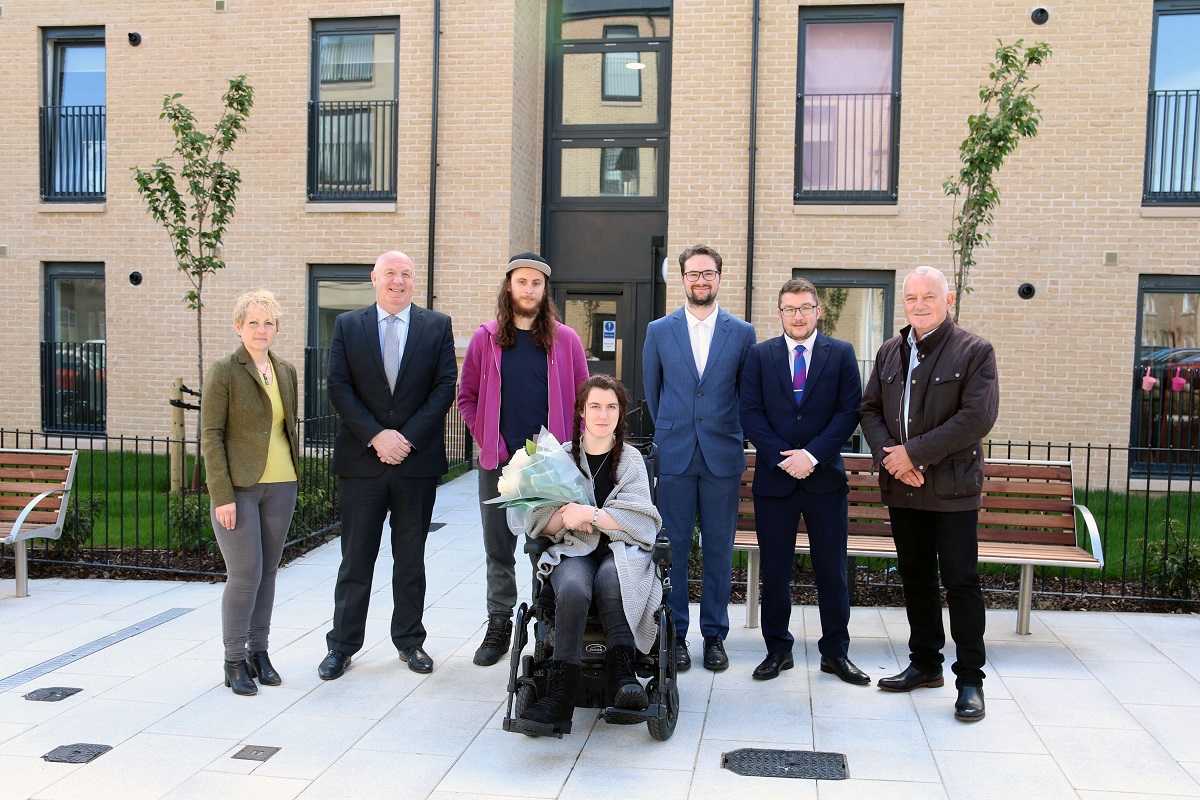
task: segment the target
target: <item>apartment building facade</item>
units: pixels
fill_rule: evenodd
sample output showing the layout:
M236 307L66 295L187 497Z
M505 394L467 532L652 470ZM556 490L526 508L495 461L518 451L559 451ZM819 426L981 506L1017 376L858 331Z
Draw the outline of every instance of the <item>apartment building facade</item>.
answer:
M1014 0L912 0L902 3L753 0L511 0L501 3L246 0L42 1L4 3L0 15L9 99L0 115L0 331L0 427L105 434L166 433L171 379L195 382L195 326L165 234L145 212L130 173L171 152L171 132L158 116L163 96L178 92L206 126L214 122L227 79L245 73L257 96L247 131L229 160L243 172L237 211L223 250L228 266L207 285L205 355L210 362L236 344L227 312L237 294L259 285L276 291L286 310L276 348L302 368L306 415L324 412L323 354L336 313L371 302L369 267L382 250L403 249L418 266L417 302L451 314L460 346L489 317L509 254L541 250L553 264L556 301L586 343L593 368L617 374L640 396L640 351L647 322L683 302L675 255L688 244L708 241L725 255L721 305L754 323L761 339L777 334L776 291L793 274L819 285L829 330L854 344L866 370L878 345L903 325L898 286L907 270L924 263L950 271L951 202L943 193L998 41L1047 41L1055 54L1032 74L1044 119L1038 137L1024 142L998 175L1002 202L963 303L961 322L996 344L1004 394L996 439L1195 448L1200 441L1200 323L1200 16L1200 0L1065 1L1042 9ZM1159 468L1148 455L1134 467L1152 475Z

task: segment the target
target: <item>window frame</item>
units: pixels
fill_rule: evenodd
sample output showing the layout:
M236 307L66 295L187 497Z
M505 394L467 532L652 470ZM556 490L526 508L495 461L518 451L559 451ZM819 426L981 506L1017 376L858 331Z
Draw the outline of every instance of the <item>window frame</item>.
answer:
M397 197L399 148L400 40L400 15L387 15L375 17L316 18L310 19L308 114L306 169L307 177L306 195L309 202L359 203L364 202L394 202ZM380 188L354 189L321 189L318 133L322 126L318 108L321 101L321 40L322 36L339 34L393 34L392 72L393 98L387 101L368 101L392 103L391 142L381 146L378 152L386 156L390 163L382 168L391 174L382 176L384 185ZM347 178L340 183L347 184L352 182ZM368 170L369 176L374 174L374 168Z
M42 279L43 311L40 369L40 401L42 430L48 433L83 433L104 435L106 431L106 408L107 386L106 370L102 381L88 385L99 389L99 408L91 408L95 416L91 421L72 422L64 422L63 401L55 395L52 360L60 357L59 344L86 344L92 340L82 342L61 342L57 336L55 292L54 282L61 279L78 279L97 280L106 285L105 266L104 262L44 262ZM107 292L105 298L105 314L107 314ZM95 353L94 347L83 351ZM76 407L76 416L80 413Z
M105 54L105 79L107 85L107 46L105 26L45 27L40 29L41 62L39 120L39 197L42 203L87 203L104 202L106 198L106 108L107 96L100 105L61 106L61 79L60 47L72 44L100 46ZM56 143L61 139L83 143L78 137L89 133L94 134L99 130L99 146L99 167L91 171L95 179L85 179L91 190L82 187L61 189L62 176L56 167L71 166L73 175L81 175L86 168L74 157L65 165L58 155L71 145L56 150ZM65 115L61 112L62 108L95 109L99 111Z
M799 7L798 22L796 104L794 119L793 203L797 205L816 204L894 205L898 203L898 184L902 89L901 82L903 47L903 4L886 5ZM889 172L888 186L883 190L841 189L806 190L802 189L804 161L804 111L805 63L807 40L806 26L813 23L864 23L869 22L892 22L892 79L889 141L890 151L886 162Z
M328 396L325 387L327 362L320 351L329 349L321 347L320 330L319 284L324 281L361 282L369 287L373 264L330 263L308 264L307 293L305 315L306 326L305 341L305 419L336 413L330 404L328 408L317 408L318 400L328 403Z
M1193 119L1193 128L1190 133L1184 132L1185 142L1190 137L1192 144L1192 187L1191 191L1152 190L1154 172L1156 97L1155 77L1158 59L1160 22L1164 16L1200 15L1200 0L1156 0L1153 5L1153 11L1148 82L1142 201L1142 206L1200 206L1200 121L1200 86L1187 90L1167 90L1163 91L1194 93L1187 103L1189 107L1185 114ZM1177 154L1171 152L1172 159Z
M601 102L622 102L641 103L643 98L641 70L633 70L636 81L636 94L620 94L610 91L609 80L609 59L614 56L627 55L629 51L619 52L608 51L603 54L601 74ZM637 25L621 24L603 25L603 41L622 41L639 39ZM632 36L624 35L609 36L615 33L626 33L630 30L634 31Z

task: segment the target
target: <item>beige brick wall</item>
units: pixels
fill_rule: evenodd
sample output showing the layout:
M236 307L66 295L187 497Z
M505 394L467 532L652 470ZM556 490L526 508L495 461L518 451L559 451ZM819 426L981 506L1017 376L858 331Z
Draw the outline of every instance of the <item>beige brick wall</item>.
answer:
M307 264L370 263L383 248L406 249L419 267L417 302L426 303L433 24L431 3L303 0L231 0L228 13L214 13L209 2L170 0L104 4L91 0L4 3L0 42L6 55L6 112L0 119L0 238L10 255L0 260L0 286L7 301L0 317L1 426L32 428L39 424L38 360L42 307L42 263L55 260L104 262L107 273L110 433L166 432L166 391L175 373L195 382L193 322L180 299L187 284L174 270L165 234L143 212L128 171L170 151L170 134L157 117L163 94L178 91L208 126L227 77L246 71L258 95L248 131L233 157L246 180L225 250L230 268L211 281L205 355L215 359L235 343L226 318L232 299L249 286L273 287L288 309L278 351L299 364L304 358ZM1143 210L1140 200L1152 4L1056 2L1049 25L1035 27L1024 0L915 0L904 5L899 201L893 208L798 207L793 204L798 3L763 0L761 13L753 321L762 339L775 334L774 294L794 269L880 269L902 274L921 263L950 269L947 236L952 207L940 185L956 168L957 150L997 39L1049 40L1057 52L1035 75L1045 119L1039 138L1024 143L999 176L1003 202L964 303L963 324L993 340L999 354L1004 403L995 438L1127 443L1138 275L1196 274L1200 216L1190 208L1171 218ZM435 307L453 315L460 344L493 312L494 293L508 254L539 246L544 119L545 0L442 4ZM752 1L676 3L672 65L669 253L700 240L714 244L726 257L722 304L740 317L745 309ZM312 212L304 199L311 18L337 16L400 16L400 98L399 197L394 211ZM108 32L108 197L103 213L57 212L38 205L37 118L41 26L103 24ZM1018 300L1015 288L1027 280L1039 290L1033 301ZM683 300L673 268L667 308ZM145 37L137 49L124 40L132 29ZM1103 267L1106 251L1118 252L1119 266ZM139 288L126 281L133 269L147 278Z

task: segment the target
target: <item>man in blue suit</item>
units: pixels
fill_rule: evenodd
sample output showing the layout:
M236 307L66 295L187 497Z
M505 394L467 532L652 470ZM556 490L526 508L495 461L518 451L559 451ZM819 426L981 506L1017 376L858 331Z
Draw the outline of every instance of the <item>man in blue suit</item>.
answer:
M868 684L871 679L848 659L850 605L846 574L848 481L840 449L856 428L862 388L854 350L849 343L827 337L816 330L821 311L815 286L799 278L786 281L779 294L779 312L784 334L753 346L748 356L741 383L741 423L756 452L753 494L762 567L762 629L768 656L753 672L754 679L768 680L793 667L793 638L788 629L791 607L790 581L799 519L803 514L809 538L822 630L818 645L821 656L820 669L853 684Z
M689 624L687 580L692 533L699 517L703 566L700 626L704 641L704 667L717 672L729 667L723 643L728 631L728 604L730 595L732 551L741 474L745 468L744 443L739 417L738 393L745 356L756 340L753 326L730 315L716 304L723 262L719 253L704 244L686 248L678 258L687 305L649 324L643 354L643 381L660 457L659 509L673 546L674 558L670 574L675 589L669 597L677 631L676 660L678 670L687 670L691 664L686 639Z

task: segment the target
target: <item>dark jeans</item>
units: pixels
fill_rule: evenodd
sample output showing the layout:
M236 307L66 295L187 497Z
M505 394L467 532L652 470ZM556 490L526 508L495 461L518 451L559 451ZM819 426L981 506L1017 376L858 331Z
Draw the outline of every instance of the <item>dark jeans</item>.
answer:
M985 648L984 644L985 612L978 569L977 510L954 512L938 512L900 508L889 508L910 629L910 661L921 670L939 669L944 659L941 651L946 642L942 618L939 573L947 594L951 633L957 649L957 659L952 668L956 676L956 686L981 685L984 679Z
M298 483L293 481L274 483L261 483L250 487L234 489L236 508L235 528L226 531L216 520L215 512L211 512L213 531L227 568L227 580L222 597L222 622L225 660L232 662L245 660L248 649L255 652L267 650L275 593L276 575L296 503Z
M594 595L608 647L623 646L634 647L634 638L623 609L619 581L612 553L607 551L601 559L594 555L566 557L552 570L550 579L555 592L555 659L577 665L581 663L583 636L589 609Z

